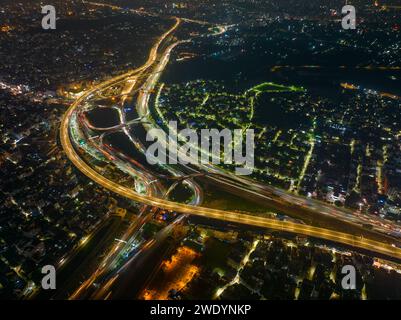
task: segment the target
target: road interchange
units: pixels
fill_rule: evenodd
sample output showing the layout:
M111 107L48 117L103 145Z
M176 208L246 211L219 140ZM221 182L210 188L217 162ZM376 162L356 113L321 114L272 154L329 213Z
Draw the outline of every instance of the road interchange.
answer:
M72 116L84 102L98 92L127 79L134 79L140 76L157 62L159 55L158 50L164 40L168 37L177 29L181 22L180 18L175 18L176 22L173 27L160 37L156 43L152 48L147 62L141 67L123 74L107 80L97 85L85 92L72 104L63 117L60 129L60 138L63 149L74 166L86 176L93 181L105 188L121 196L143 204L163 209L175 211L180 213L220 220L230 223L236 223L280 231L309 236L355 247L397 259L401 259L401 249L395 245L389 242L372 240L367 238L341 232L318 227L249 214L178 203L152 196L140 194L129 188L121 185L107 178L100 174L84 161L77 152L70 136L70 121ZM160 63L165 63L173 47L169 47L161 56L162 58ZM154 71L148 78L152 82L157 82L157 77ZM232 184L243 184L244 181L236 179ZM259 193L259 189L253 190L250 187L247 192ZM144 90L141 94L147 96ZM221 177L215 177L212 179L221 179ZM293 202L293 197L288 199ZM225 180L229 177L223 177ZM158 70L157 65L155 70Z

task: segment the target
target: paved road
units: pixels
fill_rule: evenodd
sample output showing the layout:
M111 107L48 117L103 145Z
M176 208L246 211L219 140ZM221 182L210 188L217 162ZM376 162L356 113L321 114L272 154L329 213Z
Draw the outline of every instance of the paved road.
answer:
M131 200L152 206L187 214L196 215L231 222L255 226L305 235L332 241L352 246L399 259L401 259L401 249L390 244L356 236L336 231L285 221L280 221L270 218L257 216L235 212L208 208L182 204L146 195L139 194L132 190L106 178L99 174L80 158L70 140L69 127L71 117L80 105L93 94L125 79L131 78L149 68L157 61L158 49L163 40L175 30L181 22L177 17L175 26L160 38L152 49L147 62L141 67L121 75L108 80L94 87L86 92L72 104L63 118L60 130L60 136L62 145L68 157L77 168L90 179L107 189ZM170 54L171 46L164 53L161 63L164 63L164 59ZM152 72L151 77L156 75Z

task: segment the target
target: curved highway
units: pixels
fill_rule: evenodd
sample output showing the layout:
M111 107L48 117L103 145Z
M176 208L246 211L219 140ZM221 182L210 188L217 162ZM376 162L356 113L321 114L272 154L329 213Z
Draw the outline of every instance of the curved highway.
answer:
M152 48L147 62L142 67L105 81L87 91L74 102L67 111L62 120L60 131L60 138L62 146L71 162L85 175L90 179L107 189L131 200L148 205L187 214L199 216L226 221L226 222L237 223L281 231L310 236L343 244L366 250L391 257L401 259L401 249L391 244L360 237L332 230L286 221L279 221L275 219L230 211L221 210L178 203L146 195L142 195L132 190L106 178L90 167L79 155L76 151L70 138L70 121L72 116L77 110L79 106L97 92L115 84L120 81L140 74L152 66L157 60L159 48L161 44L180 24L180 19L176 18L176 22L174 26L158 39L156 43ZM163 55L169 54L169 50L166 50Z

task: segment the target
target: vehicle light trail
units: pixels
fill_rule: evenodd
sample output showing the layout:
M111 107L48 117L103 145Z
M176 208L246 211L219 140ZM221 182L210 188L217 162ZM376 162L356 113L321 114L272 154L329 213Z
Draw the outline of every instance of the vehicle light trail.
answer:
M235 212L183 204L161 199L146 195L139 194L132 190L106 178L94 170L84 161L80 157L74 148L70 139L69 129L70 119L78 107L87 99L96 92L114 84L127 78L131 78L150 67L156 61L159 47L163 40L175 30L180 25L180 19L176 17L176 24L160 38L152 48L147 62L142 67L105 81L89 90L79 97L69 108L63 118L60 129L60 137L63 148L71 162L86 176L104 188L134 201L155 207L175 211L180 213L198 216L230 222L304 235L331 241L351 246L395 258L401 259L401 249L391 244L332 230L285 221L281 221L270 218Z

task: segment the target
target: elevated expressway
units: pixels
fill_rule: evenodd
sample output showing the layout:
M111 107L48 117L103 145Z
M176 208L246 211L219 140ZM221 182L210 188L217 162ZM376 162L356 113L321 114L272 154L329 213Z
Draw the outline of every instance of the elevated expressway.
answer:
M85 92L72 104L65 114L62 120L60 130L60 138L63 149L70 160L85 176L107 189L119 195L140 203L181 213L220 220L230 223L236 223L308 236L335 242L370 251L374 253L383 255L401 260L401 249L393 244L374 240L368 238L313 226L286 221L281 221L271 218L236 212L183 204L170 201L147 195L143 195L106 178L94 170L79 156L74 147L70 137L70 121L72 116L81 104L98 92L127 79L131 79L137 77L152 66L157 60L158 56L158 51L161 44L179 25L181 20L176 17L176 23L171 29L161 36L151 50L147 62L141 67L105 81Z

